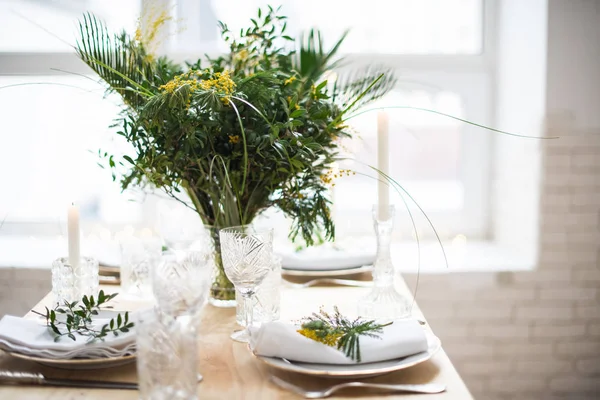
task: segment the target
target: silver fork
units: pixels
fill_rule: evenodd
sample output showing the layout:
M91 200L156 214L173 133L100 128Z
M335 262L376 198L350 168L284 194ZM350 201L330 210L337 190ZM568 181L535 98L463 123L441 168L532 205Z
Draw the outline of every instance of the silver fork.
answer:
M338 390L345 388L355 387L372 388L395 392L405 392L429 394L444 392L446 389L445 385L431 383L433 384L384 384L361 382L350 382L338 384L324 390L318 391L307 391L282 379L275 376L271 376L271 381L281 388L291 391L305 398L312 399L326 398Z
M360 287L372 287L372 281L362 281L341 279L325 278L319 278L303 283L294 283L284 280L285 285L289 286L293 288L305 288L313 286L319 284L331 284L343 286Z

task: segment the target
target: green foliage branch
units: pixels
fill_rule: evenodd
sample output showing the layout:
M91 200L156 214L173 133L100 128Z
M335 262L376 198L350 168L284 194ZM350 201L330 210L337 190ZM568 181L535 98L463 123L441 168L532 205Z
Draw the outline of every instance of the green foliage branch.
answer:
M101 309L112 308L105 304L118 295L118 293L106 295L102 289L96 297L84 295L80 301L57 303L55 307L51 309L45 306L45 313L34 311L33 312L41 316L45 317L47 325L55 336L55 341L59 341L62 337L67 337L74 341L76 340L76 335L87 336L89 341L102 340L112 333L115 337L121 333L125 333L134 327L134 322L129 320L129 313L119 314L107 323L98 328L93 323L93 317L98 315ZM61 314L65 318L60 318Z

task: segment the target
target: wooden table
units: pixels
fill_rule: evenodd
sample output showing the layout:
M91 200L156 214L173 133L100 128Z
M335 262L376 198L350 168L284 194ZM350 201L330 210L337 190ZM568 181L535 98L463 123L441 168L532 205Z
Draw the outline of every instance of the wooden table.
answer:
M235 327L235 309L223 309L207 306L203 316L199 336L199 370L205 378L198 386L199 399L217 399L221 400L236 399L300 399L295 395L278 388L269 382L269 377L274 371L262 363L249 352L246 345L232 341L229 336ZM337 393L332 398L346 399L364 397L372 399L468 400L472 397L445 352L441 350L430 360L408 369L373 378L368 381L387 383L418 383L437 382L447 385L447 392L431 395L409 394L391 394L363 389L348 389ZM285 319L298 319L315 311L322 305L330 309L336 303L342 312L350 313L356 309L357 300L369 290L364 288L315 287L308 289L284 289L282 295L281 316ZM139 398L136 391L93 389L83 389L19 386L0 386L0 399L44 399L51 400L88 399L133 400ZM40 372L49 377L62 378L94 379L133 382L137 381L135 363L109 369L90 371L71 371L54 369L11 357L0 352L0 370ZM337 382L334 380L309 377L292 373L277 373L277 375L308 389L319 389ZM122 296L115 298L115 308L122 310L140 308L140 303L132 303ZM39 309L51 304L52 298L48 294L34 309ZM119 289L115 286L106 286L104 291L113 292ZM415 310L414 316L423 319L419 310ZM399 289L409 292L404 284ZM27 317L35 318L30 312Z

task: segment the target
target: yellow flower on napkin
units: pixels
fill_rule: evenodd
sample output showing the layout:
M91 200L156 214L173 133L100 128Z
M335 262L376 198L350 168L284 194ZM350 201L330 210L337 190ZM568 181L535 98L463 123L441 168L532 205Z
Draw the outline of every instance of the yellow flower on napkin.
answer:
M324 344L332 347L336 347L339 340L343 333L330 333L324 336L325 337L320 337L315 330L307 328L303 328L296 331L304 336L308 338Z

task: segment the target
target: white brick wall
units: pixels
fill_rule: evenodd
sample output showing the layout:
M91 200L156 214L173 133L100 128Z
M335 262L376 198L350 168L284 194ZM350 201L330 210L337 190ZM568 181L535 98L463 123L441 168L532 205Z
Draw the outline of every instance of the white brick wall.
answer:
M535 271L510 273L425 275L421 277L418 300L432 327L442 339L445 348L475 397L481 399L600 399L600 184L600 133L571 131L555 132L568 140L561 144L562 139L544 144L544 180L542 189L539 263ZM406 276L408 283L414 285L414 276Z

